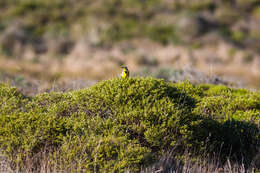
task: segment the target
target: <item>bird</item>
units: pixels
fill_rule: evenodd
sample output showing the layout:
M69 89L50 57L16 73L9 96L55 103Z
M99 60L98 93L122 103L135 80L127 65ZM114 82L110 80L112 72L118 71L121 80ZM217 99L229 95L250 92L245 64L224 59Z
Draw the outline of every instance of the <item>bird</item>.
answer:
M129 77L129 71L127 67L126 66L122 66L120 67L124 69L123 70L121 74L121 78L123 78L124 79Z

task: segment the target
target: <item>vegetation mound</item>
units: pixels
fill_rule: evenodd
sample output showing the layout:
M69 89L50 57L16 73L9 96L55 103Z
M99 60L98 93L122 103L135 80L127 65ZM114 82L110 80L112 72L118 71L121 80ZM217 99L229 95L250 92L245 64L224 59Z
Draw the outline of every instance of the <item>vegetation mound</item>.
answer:
M117 78L101 82L88 89L84 89L65 93L45 93L29 98L22 95L16 89L4 84L0 84L0 128L0 147L11 161L13 169L39 171L42 164L47 162L43 161L48 156L48 165L61 165L55 169L65 170L78 169L88 172L121 172L125 171L136 172L145 167L151 165L166 153L174 150L179 160L184 160L183 153L188 152L196 160L204 153L209 153L208 158L218 154L223 162L228 159L248 165L252 164L260 144L259 134L260 116L260 93L241 89L232 89L224 86L208 85L193 85L188 82L179 83L175 84L152 78L137 78L121 79Z

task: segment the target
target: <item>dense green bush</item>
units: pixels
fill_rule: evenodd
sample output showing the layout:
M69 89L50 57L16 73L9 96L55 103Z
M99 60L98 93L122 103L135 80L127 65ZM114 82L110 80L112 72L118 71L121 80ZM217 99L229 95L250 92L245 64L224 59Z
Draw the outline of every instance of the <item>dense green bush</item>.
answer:
M23 106L24 106L27 101L28 103L28 98L19 92L16 88L8 86L8 85L1 83L0 84L0 113L3 114L10 114L10 113L18 111L18 110L21 111L23 110Z
M250 164L256 154L257 149L260 145L259 133L260 93L241 89L232 89L224 86L206 85L193 85L188 82L179 83L175 84L152 78L135 78L123 79L117 78L98 83L90 88L64 93L43 93L31 98L27 98L21 94L14 88L4 84L0 86L1 105L10 105L0 107L0 147L14 164L13 168L25 169L28 159L35 167L31 169L37 172L37 168L40 164L41 158L40 153L45 152L54 165L58 160L64 165L63 169L69 169L72 163L86 171L111 172L122 172L128 170L135 172L155 161L167 151L176 150L181 158L184 152L190 152L195 159L201 154L209 152L209 157L218 153L223 161L228 158Z

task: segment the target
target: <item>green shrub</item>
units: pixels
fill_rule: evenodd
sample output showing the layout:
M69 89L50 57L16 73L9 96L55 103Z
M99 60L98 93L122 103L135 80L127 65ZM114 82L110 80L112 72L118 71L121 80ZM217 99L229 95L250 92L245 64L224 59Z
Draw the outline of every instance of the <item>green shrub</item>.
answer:
M115 20L115 22L108 28L104 34L105 34L103 39L105 39L105 41L119 41L132 38L135 37L140 34L139 32L141 25L140 23L135 20L137 19L133 19L129 18L131 19L119 19Z
M176 32L176 28L174 26L170 25L162 25L158 24L158 25L148 27L147 30L147 34L149 38L155 41L157 41L165 45L169 43L181 43L181 41L182 41L180 37Z
M229 5L223 5L222 7L217 9L216 14L216 20L221 24L226 25L230 25L235 22L239 20L241 17L239 13L240 12L235 10Z
M242 89L232 89L224 86L206 85L193 85L188 82L179 83L175 84L152 78L135 78L123 79L117 78L98 83L90 88L66 93L44 93L31 98L26 98L15 89L1 83L0 93L3 103L14 104L10 109L0 106L0 147L15 165L21 170L25 169L29 158L33 166L34 172L40 164L42 151L47 154L51 164L58 163L63 164L63 170L69 170L72 164L86 171L95 172L123 172L129 170L137 173L143 167L153 163L158 158L168 151L177 150L180 157L187 149L196 159L204 152L219 153L224 162L227 157L234 159L239 159L248 164L252 161L259 146L259 128L260 96L259 92L252 92Z
M23 111L23 107L26 102L28 102L28 98L19 92L17 89L6 84L0 83L0 112L1 114L5 114L7 115L13 112L19 111Z

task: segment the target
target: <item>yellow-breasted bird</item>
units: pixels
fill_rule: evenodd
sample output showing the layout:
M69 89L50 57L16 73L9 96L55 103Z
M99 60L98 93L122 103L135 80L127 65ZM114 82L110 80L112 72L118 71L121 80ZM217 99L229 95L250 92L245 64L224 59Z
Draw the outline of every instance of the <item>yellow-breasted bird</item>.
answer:
M124 69L123 70L121 74L121 77L124 78L128 78L129 76L129 71L127 67L126 66L122 66L120 67Z

